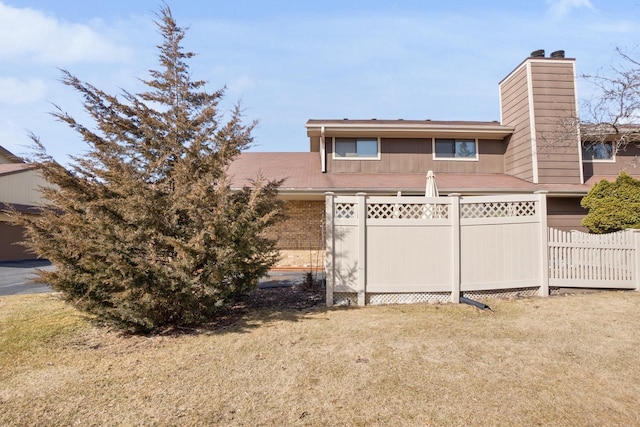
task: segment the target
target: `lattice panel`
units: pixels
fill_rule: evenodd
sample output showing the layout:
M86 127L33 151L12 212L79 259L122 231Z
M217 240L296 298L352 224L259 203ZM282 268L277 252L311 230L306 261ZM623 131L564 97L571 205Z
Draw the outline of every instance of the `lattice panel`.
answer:
M378 294L374 293L366 295L366 304L371 305L405 304L418 303L445 303L450 302L451 294L447 292L426 292L424 293L380 293Z
M350 219L357 218L357 212L355 203L337 203L335 206L335 218L340 219Z
M339 306L344 306L357 305L357 293L333 293L333 304Z
M485 218L508 217L522 217L535 216L536 212L536 203L533 201L523 201L521 202L501 202L473 203L461 204L460 209L462 218Z
M451 303L451 294L448 292L425 292L421 293L370 293L366 294L365 301L366 305L380 305L401 304L424 303L438 304ZM487 299L522 298L539 296L539 287L533 287L531 288L516 288L497 290L471 291L461 294L465 297L478 300ZM334 293L333 299L334 305L341 306L349 306L358 304L357 293ZM551 287L550 290L550 295L559 295L559 288Z
M369 204L367 208L367 219L415 219L448 218L449 210L448 205L440 204L394 204Z
M470 291L465 291L463 294L465 297L473 299L492 298L496 299L503 298L515 298L530 297L537 296L539 292L539 287L534 287L532 288L517 288L494 290Z

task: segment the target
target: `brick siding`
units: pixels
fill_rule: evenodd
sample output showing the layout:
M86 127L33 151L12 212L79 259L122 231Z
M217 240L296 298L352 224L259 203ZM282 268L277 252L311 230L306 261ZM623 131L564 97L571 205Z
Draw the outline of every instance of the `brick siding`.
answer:
M277 239L282 258L278 267L299 267L324 266L325 205L324 201L286 201L285 207L287 219L270 229L268 235Z

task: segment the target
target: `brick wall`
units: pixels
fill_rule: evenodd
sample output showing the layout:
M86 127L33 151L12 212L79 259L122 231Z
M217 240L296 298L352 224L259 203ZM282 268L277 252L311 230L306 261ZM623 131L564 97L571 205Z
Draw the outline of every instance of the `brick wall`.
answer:
M268 231L268 235L277 239L282 258L278 267L315 267L324 265L325 205L324 201L286 201L285 207L287 216L286 220L278 224Z

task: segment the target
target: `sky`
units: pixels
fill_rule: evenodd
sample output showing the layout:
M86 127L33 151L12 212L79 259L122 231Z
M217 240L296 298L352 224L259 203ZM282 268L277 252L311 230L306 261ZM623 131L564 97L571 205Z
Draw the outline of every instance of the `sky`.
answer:
M197 54L189 63L193 79L207 80L210 92L227 87L221 109L228 112L239 101L247 121L259 120L250 151L308 151L309 145L304 125L308 119L366 119L499 120L498 83L536 49L565 50L567 57L576 58L577 74L606 73L618 59L614 50L618 47L640 58L640 0L529 0L367 1L333 0L313 1L289 0L166 0L180 26L188 27L184 48ZM149 77L148 69L158 69L157 45L162 41L154 23L162 0L0 0L0 145L17 155L29 154L30 134L36 135L55 159L66 164L70 155L81 156L88 148L78 135L48 114L59 107L90 127L80 95L60 82L61 68L111 94L145 91L141 80ZM578 79L578 94L581 100L593 96L593 89L585 80Z

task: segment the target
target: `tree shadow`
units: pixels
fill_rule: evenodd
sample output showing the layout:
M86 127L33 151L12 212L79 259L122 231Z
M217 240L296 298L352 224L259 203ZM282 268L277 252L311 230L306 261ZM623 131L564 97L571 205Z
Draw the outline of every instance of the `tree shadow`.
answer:
M326 293L323 281L318 280L311 286L307 283L301 283L293 286L266 288L259 288L245 295L238 297L235 303L209 323L196 328L176 328L162 335L204 334L246 333L263 327L267 324L280 321L297 322L307 318L312 314L327 311L326 302Z

